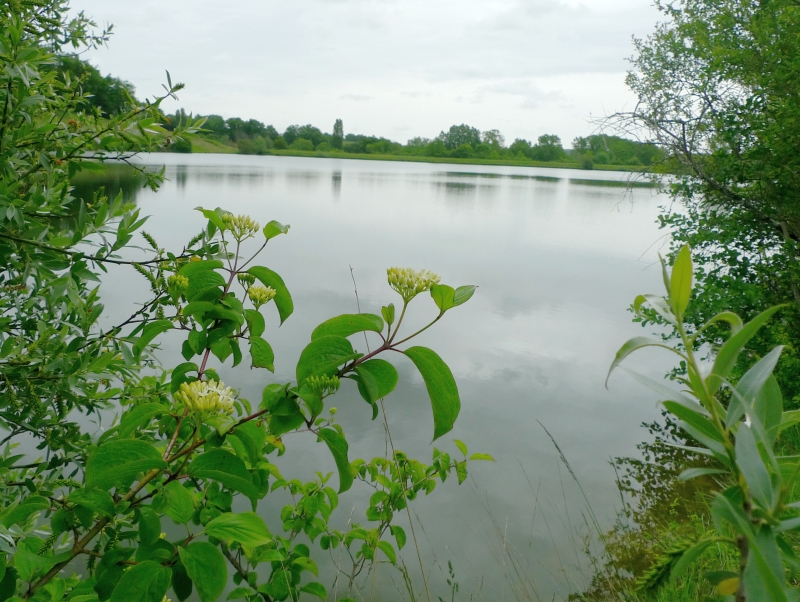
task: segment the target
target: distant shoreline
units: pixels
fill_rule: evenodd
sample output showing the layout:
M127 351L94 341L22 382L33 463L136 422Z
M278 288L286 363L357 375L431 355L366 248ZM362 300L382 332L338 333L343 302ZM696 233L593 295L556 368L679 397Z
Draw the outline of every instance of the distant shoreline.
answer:
M409 155L354 153L319 151L276 150L271 149L259 155L247 155L238 152L236 148L204 138L192 138L193 149L191 154L241 154L245 156L287 156L317 158L327 158L380 161L398 161L413 162L503 166L532 167L564 169L573 169L587 171L620 171L642 173L648 173L649 169L638 166L596 164L592 169L586 169L578 163L556 162L547 162L528 160L487 159L473 158L435 157Z

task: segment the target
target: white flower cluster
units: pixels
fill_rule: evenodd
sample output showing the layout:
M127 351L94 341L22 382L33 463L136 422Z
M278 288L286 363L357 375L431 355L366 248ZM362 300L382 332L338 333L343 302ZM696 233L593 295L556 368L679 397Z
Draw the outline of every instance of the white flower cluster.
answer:
M244 215L234 215L229 213L224 215L222 219L225 224L227 230L229 230L237 241L241 241L252 236L258 231L260 227L258 223L248 216Z
M190 410L199 414L229 414L233 413L234 394L231 388L225 386L223 382L211 381L195 381L190 383L182 383L175 395L176 400Z
M248 295L251 301L257 308L273 299L276 295L276 291L272 287L256 286L250 286L248 289Z
M413 297L422 292L430 290L431 286L440 282L440 276L428 270L416 270L409 268L404 268L392 267L387 270L388 280L391 287L402 296L405 302L410 301Z

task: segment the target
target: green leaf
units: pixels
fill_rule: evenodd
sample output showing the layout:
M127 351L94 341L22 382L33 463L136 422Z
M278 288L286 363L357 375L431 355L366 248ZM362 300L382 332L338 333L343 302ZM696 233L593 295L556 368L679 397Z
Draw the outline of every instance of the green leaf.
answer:
M383 306L381 309L381 313L383 318L386 323L390 325L394 323L395 315L395 309L394 304L390 304L387 306Z
M362 355L355 352L350 342L345 337L331 336L324 336L314 340L304 348L297 363L296 372L297 384L301 385L308 377L322 375L333 376L343 364Z
M355 367L355 375L354 379L357 383L359 392L364 400L372 404L385 397L391 393L395 388L399 379L397 371L392 364L384 360L378 359L371 359Z
M397 544L398 549L402 550L405 545L406 541L406 536L405 532L402 527L396 526L390 526L390 530L391 534L395 537Z
M190 521L194 512L194 502L191 493L177 481L172 481L162 489L161 494L166 505L165 512L176 524L185 524Z
M774 503L774 493L769 474L758 451L756 441L750 428L742 423L737 432L735 447L738 466L749 487L754 498L767 510L771 510Z
M673 401L665 401L663 404L668 411L688 424L698 430L706 436L721 443L724 441L723 436L711 422L702 414Z
M276 273L263 266L255 266L246 271L253 275L258 279L266 286L273 288L277 292L274 299L281 321L281 325L293 312L294 307L291 296L282 278Z
M150 444L141 440L126 439L108 441L91 453L86 464L86 488L108 489L115 487L123 489L129 487L140 473L155 469L162 469L166 467L166 462L161 458L161 454Z
M252 360L252 367L257 368L265 368L274 373L274 353L268 342L259 336L252 335L250 338L250 349Z
M681 472L678 478L682 481L687 481L702 476L718 474L728 474L729 471L711 468L690 468Z
M214 226L221 231L223 231L226 229L225 224L220 215L216 211L212 210L204 209L200 207L194 208L203 214Z
M344 314L330 319L317 326L312 333L311 338L312 341L321 337L328 336L348 337L356 333L367 331L382 332L384 325L383 319L379 315L363 313L365 314Z
M215 340L210 346L211 353L222 362L224 362L226 358L230 356L232 352L231 344L231 340L225 337Z
M246 309L244 312L246 321L249 329L249 334L252 336L260 337L265 330L265 320L260 311L253 309Z
M325 587L321 583L317 582L310 582L298 589L298 591L310 594L319 598L324 601L327 597L327 592Z
M290 226L288 225L284 225L272 219L263 229L263 233L266 239L269 240L281 234L287 234L289 230Z
M193 362L185 362L172 369L171 373L170 392L174 394L179 388L182 383L196 380L196 377L188 377L185 375L189 372L198 372L199 368L197 364Z
M468 455L468 447L461 441L457 439L454 439L454 442L458 448L465 457Z
M202 260L198 261L190 261L181 267L178 274L188 278L198 273L206 271L211 271L225 267L224 266L223 262L219 260Z
M182 562L179 560L173 567L172 584L172 588L180 602L184 602L191 595L193 588L192 580L190 578Z
M300 556L292 561L292 564L301 568L301 570L306 570L312 572L316 576L318 576L318 568L315 562L309 558L304 556Z
M432 407L434 423L434 433L433 440L435 440L448 432L452 429L460 411L460 398L455 380L449 368L441 358L433 351L425 347L415 346L404 351L405 355L413 362L421 374L429 395Z
M670 280L670 305L676 317L681 318L689 304L693 285L693 267L691 255L691 250L688 244L684 244L678 253L674 263Z
M495 460L491 455L483 453L473 453L468 459L471 461L490 461L494 462Z
M219 298L226 282L224 278L219 272L209 270L200 271L189 276L189 284L185 292L186 299L191 302L196 301L207 301ZM210 295L205 293L211 293Z
M393 565L397 563L396 553L391 543L387 541L383 540L378 542L378 548L383 551L389 560Z
M782 416L782 420L780 425L779 430L782 431L792 427L800 423L800 410L785 411Z
M431 286L430 293L441 313L443 313L454 306L455 289L447 285L439 284L435 284Z
M211 479L216 481L228 488L241 493L253 500L258 499L258 490L253 483L251 476L244 464L238 457L224 449L213 449L200 455L190 464L187 472L194 477Z
M228 573L226 560L218 548L206 542L197 542L178 548L181 560L199 595L201 602L213 602L218 599L224 590L228 580Z
M150 545L158 541L161 533L161 523L159 515L148 507L140 507L139 530L139 537L141 545L146 546Z
M691 565L713 542L708 540L702 540L685 550L678 560L673 566L670 572L670 583L675 584L679 578Z
M144 349L155 337L164 332L173 328L173 323L169 320L157 320L146 325L143 330L141 335L133 346L134 352L137 355L141 354Z
M266 434L261 426L260 428L254 421L250 421L237 426L233 431L229 433L229 437L236 439L240 442L243 448L246 453L247 459L252 466L256 465L262 457L261 451L265 441Z
M248 587L237 587L230 592L226 598L226 600L234 600L246 598L252 594L253 590Z
M161 602L171 584L171 569L153 561L145 561L133 566L124 573L114 589L109 602Z
M455 291L453 302L453 308L467 302L474 294L477 289L477 286L471 285L465 285L463 286L459 286Z
M658 347L666 349L678 355L683 359L685 359L682 355L674 349L655 339L647 337L635 337L628 340L618 351L609 369L605 383L606 387L611 374L616 367L628 356L635 351L642 348L650 346Z
M263 519L254 513L250 512L244 512L239 514L225 513L210 521L205 528L206 534L223 541L235 541L249 548L265 545L272 541L272 537Z
M711 373L705 380L712 395L717 392L724 381L730 374L742 349L771 316L785 306L777 306L764 311L749 322L738 332L732 335L722 346L717 353Z
M153 417L169 412L169 408L159 403L145 403L136 406L122 417L118 432L120 438L127 438L136 430L147 425Z
M332 428L323 428L318 431L318 439L326 442L333 456L338 469L340 482L339 494L349 490L353 482L353 477L348 456L348 445L343 435L338 431Z
M115 504L113 499L107 491L98 489L76 489L67 497L67 501L80 506L87 508L93 512L108 518L113 518L115 514Z
M33 495L24 499L20 503L5 510L0 516L0 522L4 527L8 528L13 525L23 523L29 519L34 513L45 510L50 509L50 503L48 499L42 496Z

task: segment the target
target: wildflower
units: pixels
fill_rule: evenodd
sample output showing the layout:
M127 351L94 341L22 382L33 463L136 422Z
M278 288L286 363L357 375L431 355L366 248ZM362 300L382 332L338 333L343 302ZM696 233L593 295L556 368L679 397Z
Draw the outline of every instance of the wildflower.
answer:
M416 270L409 268L402 268L392 267L387 270L389 285L397 292L401 295L406 303L418 294L430 290L431 286L439 283L440 277L434 273L428 270Z
M246 273L240 273L236 275L240 284L246 288L248 288L255 283L255 278L252 274Z
M276 295L276 291L272 287L256 286L250 286L248 289L248 295L252 303L258 308L273 299Z
M189 285L189 281L187 277L180 275L173 275L168 278L168 284L169 288L173 288L179 291L183 291L187 289Z
M247 215L240 215L236 216L227 212L222 218L225 224L227 230L231 232L236 240L240 242L254 235L259 229L259 224Z
M175 398L187 408L199 414L229 414L233 413L234 395L232 389L217 381L196 381L189 383L181 383L179 390L175 394Z

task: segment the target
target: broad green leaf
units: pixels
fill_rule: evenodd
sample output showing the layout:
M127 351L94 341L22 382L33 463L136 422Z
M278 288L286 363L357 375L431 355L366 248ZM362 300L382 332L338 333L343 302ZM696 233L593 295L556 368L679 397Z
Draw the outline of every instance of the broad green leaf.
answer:
M169 517L177 524L185 524L190 521L194 512L194 502L191 493L177 481L172 481L162 489L161 494L165 506L164 510Z
M173 394L177 391L182 383L196 380L196 377L188 377L186 373L193 372L198 373L199 367L195 362L185 362L172 369L171 374L170 390Z
M222 231L226 230L225 224L220 215L216 211L200 208L202 207L198 207L194 209L200 212L218 229Z
M719 350L715 359L711 373L706 379L707 385L712 395L717 392L722 384L728 377L735 364L740 352L761 327L768 321L770 317L784 306L777 306L764 311L749 322L738 332L732 335Z
M378 359L371 359L355 367L355 379L357 383L359 392L365 401L372 404L385 397L391 393L395 388L399 379L397 371L392 364L384 360Z
M45 510L50 509L50 503L48 499L42 496L33 495L24 499L17 505L4 510L0 517L0 522L4 527L8 528L13 525L23 523L29 519L34 513Z
M292 561L292 564L301 568L301 570L306 570L311 572L316 576L318 576L318 568L315 562L308 557L300 556Z
M477 286L471 285L466 285L462 286L459 286L455 291L453 302L453 307L456 307L462 304L467 302L474 294L477 289Z
M755 439L750 428L743 424L739 428L737 433L735 447L737 459L737 464L755 499L767 510L771 510L774 502L774 493L769 474L758 451Z
M272 219L263 229L263 233L266 239L269 240L279 235L288 233L290 227L288 224L284 225Z
M321 583L317 582L310 582L305 585L301 587L298 591L310 594L319 598L323 601L327 599L327 592L325 587Z
M146 325L143 330L141 335L137 340L133 347L135 355L140 354L151 341L160 334L173 328L173 323L169 320L157 320Z
M345 337L331 336L324 336L314 340L302 351L296 367L296 378L299 386L309 377L321 375L333 376L344 363L362 356L355 352L350 342Z
M433 284L430 289L430 294L442 314L454 306L455 289L447 285L439 284Z
M383 318L374 314L345 314L330 319L317 326L312 333L311 338L312 341L324 336L330 336L347 337L353 334L366 331L382 332L384 325Z
M157 513L148 507L140 507L139 530L139 538L141 545L146 546L150 545L158 541L161 533L161 523L160 518Z
M328 446L334 458L338 470L340 482L339 494L349 490L353 482L353 477L348 456L348 444L344 437L338 430L331 428L323 428L318 431L319 440L324 441Z
M635 351L642 348L652 346L666 349L676 354L685 360L684 356L674 349L655 339L647 337L635 337L628 340L618 351L611 365L605 382L606 386L612 372L625 358Z
M234 600L246 598L253 593L252 589L248 587L237 587L230 592L226 598L226 600Z
M276 273L263 266L255 266L246 271L253 275L266 286L273 288L277 292L274 301L279 313L281 324L293 313L294 306L291 296L282 278Z
M192 594L193 588L193 583L180 559L173 567L172 582L172 588L180 602L184 602Z
M391 543L387 541L383 540L378 542L378 548L383 551L389 560L393 565L397 563L396 553Z
M229 440L232 444L231 438L238 441L242 446L246 454L248 462L254 467L262 457L261 451L265 442L266 433L263 428L258 426L255 421L250 421L237 426L233 431L229 433Z
M405 532L402 527L396 526L390 526L390 530L391 534L395 537L397 544L398 549L402 550L405 545L406 541L406 536Z
M433 440L437 439L452 429L460 411L460 398L455 380L449 368L441 358L433 351L425 347L415 346L404 351L405 355L415 364L422 377L429 395L432 407L434 423L434 433Z
M198 273L206 271L212 271L223 268L224 266L223 262L219 260L202 260L198 261L189 261L180 268L178 274L188 278Z
M670 280L670 303L674 314L680 319L683 315L689 304L692 291L693 277L693 267L690 247L686 243L679 251L674 263Z
M184 294L189 302L198 301L208 301L214 299L218 299L222 292L222 288L226 283L225 279L220 273L210 270L196 272L189 276L189 284Z
M268 342L259 336L251 335L250 339L250 349L252 360L252 367L259 368L265 368L274 373L274 353Z
M703 476L719 474L728 474L728 471L719 469L709 468L691 468L681 472L678 478L682 481L686 481Z
M260 337L266 329L265 320L260 311L253 309L246 309L244 313L249 330L249 334L252 336Z
M76 489L67 497L67 501L80 506L87 508L93 512L108 518L113 518L115 514L115 504L113 499L107 491L98 489Z
M154 469L161 469L167 466L157 449L145 441L133 439L107 441L89 455L86 465L86 488L108 489L115 487L124 489L131 485L139 474Z
M249 548L265 545L272 541L272 537L263 519L251 511L237 514L225 513L210 521L205 528L206 534L223 541L235 541Z
M37 578L42 576L55 565L63 559L52 556L41 556L33 552L26 548L19 547L14 555L13 561L20 578L24 581L33 581ZM70 559L68 554L65 559Z
M395 315L395 309L394 304L390 304L387 306L382 306L381 311L382 316L385 322L390 325L394 323Z
M217 547L205 542L197 542L178 548L181 560L199 595L201 602L213 602L218 599L224 590L228 580L228 573L226 561L224 557Z
M258 490L253 483L252 478L244 464L238 457L224 449L213 449L200 455L190 464L187 472L194 477L211 479L216 481L228 488L241 493L253 500L258 499Z
M145 561L131 567L125 571L113 591L109 602L161 602L171 584L171 569L153 561Z
M468 447L461 441L457 439L454 439L454 442L458 448L465 457L468 455Z
M138 429L147 425L151 419L169 411L168 407L159 403L145 403L136 406L122 417L118 432L120 438L127 438Z

